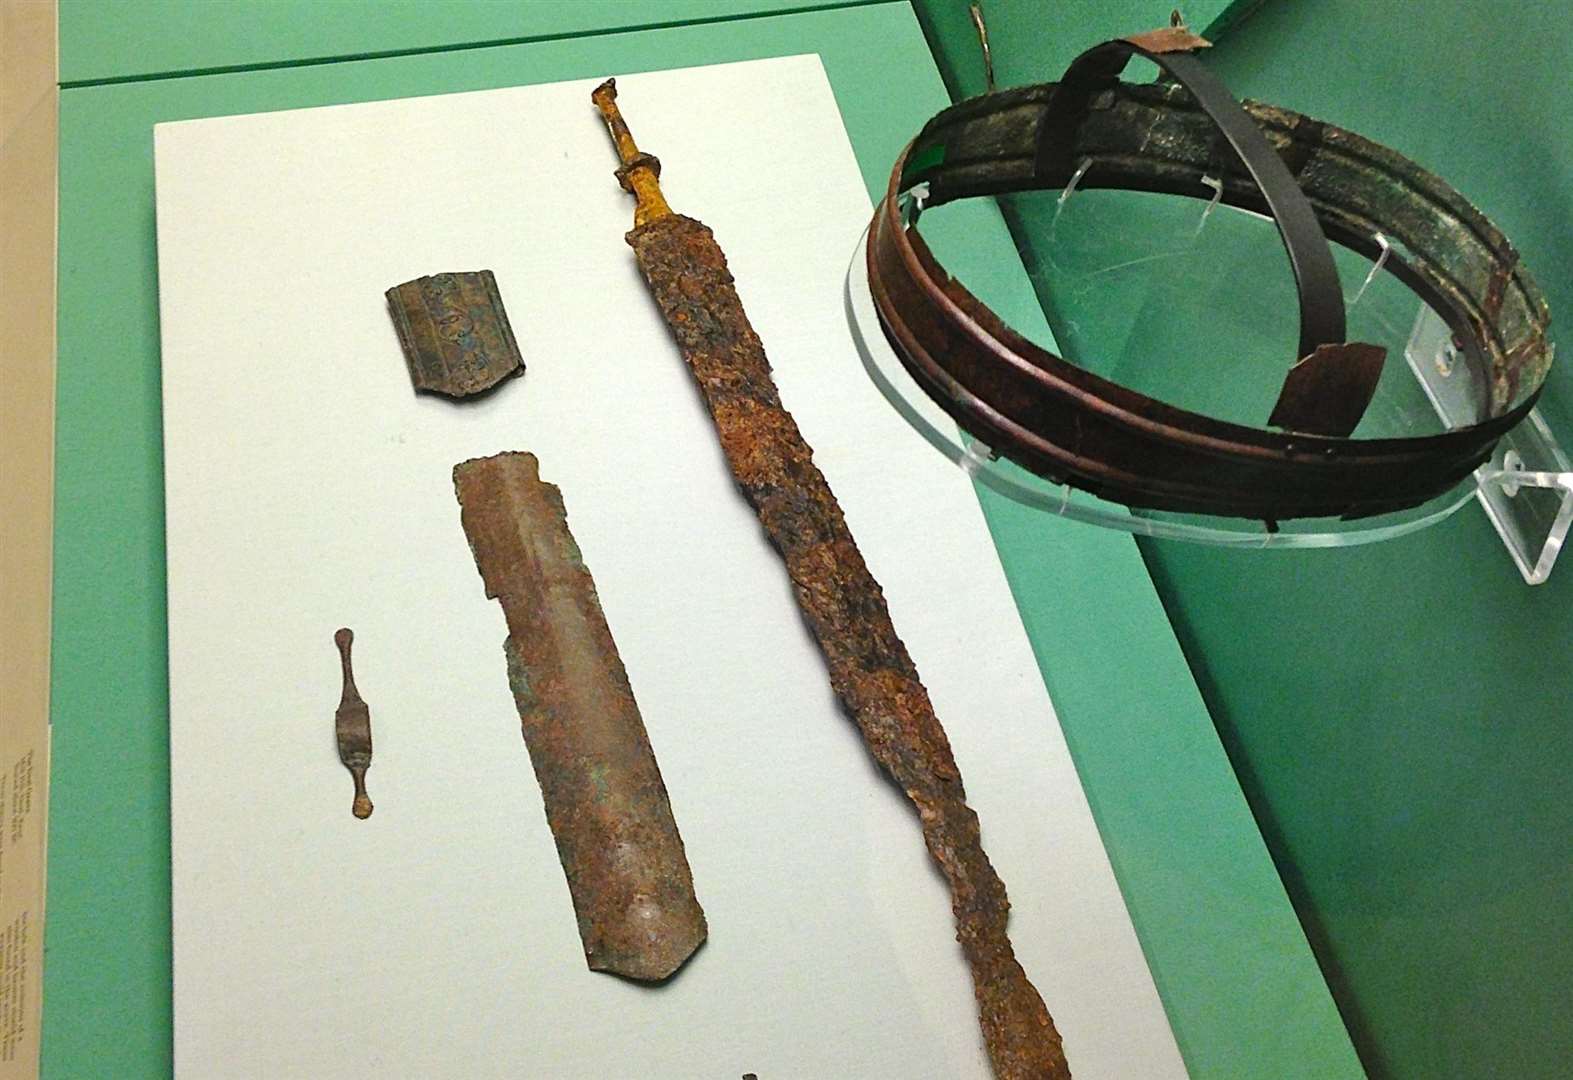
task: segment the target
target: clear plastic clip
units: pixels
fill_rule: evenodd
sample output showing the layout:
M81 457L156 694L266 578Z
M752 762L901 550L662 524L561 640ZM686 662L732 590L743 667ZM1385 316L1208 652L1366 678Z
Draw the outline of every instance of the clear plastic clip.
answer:
M1212 190L1213 194L1196 225L1193 235L1193 239L1199 237L1221 200L1223 192L1223 185L1220 179L1209 176L1202 176L1201 183Z
M1378 232L1375 239L1380 249L1380 254L1372 266L1358 290L1348 304L1351 308L1358 305L1372 282L1383 269L1390 256L1392 248L1391 244L1385 234Z
M1051 220L1049 231L1050 238L1054 235L1058 222L1066 204L1076 192L1079 184L1089 170L1093 160L1088 156L1082 160L1057 199L1054 215Z

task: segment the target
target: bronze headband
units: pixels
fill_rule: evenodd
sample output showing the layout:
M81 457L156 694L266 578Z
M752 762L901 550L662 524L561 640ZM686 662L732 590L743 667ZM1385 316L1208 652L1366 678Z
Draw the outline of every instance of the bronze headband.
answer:
M1532 409L1551 360L1546 303L1506 238L1456 191L1403 156L1342 129L1273 106L1237 102L1191 53L1202 40L1178 28L1102 44L1079 56L1059 82L994 93L959 103L932 118L897 162L868 234L867 263L874 306L895 353L923 389L973 436L1036 474L1129 506L1260 519L1369 516L1417 506L1455 486L1489 458L1496 441ZM965 197L1065 187L1079 170L1078 186L1143 190L1208 198L1216 193L1202 178L1221 177L1223 202L1272 215L1289 253L1302 307L1300 349L1269 422L1286 430L1269 432L1166 405L1093 374L1025 340L941 268L913 226L920 210ZM1373 393L1384 355L1378 346L1345 342L1343 299L1326 241L1328 237L1373 259L1391 242L1387 267L1446 321L1477 384L1481 422L1432 436L1349 440ZM1157 62L1174 81L1135 86L1117 79L1132 54Z

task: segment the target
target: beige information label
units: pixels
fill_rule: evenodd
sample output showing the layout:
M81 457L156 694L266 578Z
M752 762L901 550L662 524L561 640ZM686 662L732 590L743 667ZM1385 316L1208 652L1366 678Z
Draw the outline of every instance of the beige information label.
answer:
M5 346L0 353L0 579L0 739L0 1080L37 1076L42 985L43 911L49 741L48 716L55 295L56 143L56 5L54 0L0 0L0 291L8 314Z

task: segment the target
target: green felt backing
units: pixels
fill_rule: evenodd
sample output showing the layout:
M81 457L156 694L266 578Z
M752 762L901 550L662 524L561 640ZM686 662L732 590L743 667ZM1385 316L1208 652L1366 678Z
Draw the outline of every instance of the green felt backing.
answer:
M59 389L53 699L54 743L44 1061L48 1078L161 1076L170 1069L169 836L157 298L150 127L157 121L476 89L804 52L821 54L871 191L912 132L946 97L910 6L891 3L673 29L339 63L67 89L62 96ZM1358 1075L1351 1050L1133 544L1127 537L1033 517L986 497L988 515L1093 808L1183 1052L1196 1077L1334 1077ZM975 279L996 278L1006 315L1038 329L1043 322L999 218L986 215L996 256L959 269ZM218 4L188 34L232 39Z

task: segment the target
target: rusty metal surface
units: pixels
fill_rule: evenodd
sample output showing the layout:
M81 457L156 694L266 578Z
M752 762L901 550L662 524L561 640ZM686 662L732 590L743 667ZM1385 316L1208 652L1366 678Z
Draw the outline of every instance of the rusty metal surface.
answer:
M670 212L646 217L626 238L704 398L734 479L784 561L799 607L827 663L832 687L881 767L899 784L918 813L928 850L949 883L959 942L970 966L984 1039L995 1074L1003 1080L1069 1077L1058 1033L1039 995L1017 962L1007 935L1008 902L1005 889L982 848L978 818L968 805L950 745L912 661L893 625L881 589L866 566L832 492L789 412L782 406L763 347L742 307L723 253L705 224ZM617 140L625 165L634 149L631 138ZM604 113L616 107L603 92L597 101Z
M500 601L510 633L504 645L509 681L519 713L524 737L571 894L588 967L640 980L659 981L673 974L707 937L706 919L694 895L690 869L646 730L599 602L591 575L569 530L560 489L540 479L537 459L529 453L505 453L461 463L453 470L462 523L488 596Z
M525 368L491 270L445 273L415 279L387 290L385 296L415 389L460 398L486 392L506 377L522 374Z
M341 761L352 776L354 787L352 813L356 818L365 819L373 813L373 805L366 792L365 775L371 764L372 748L369 707L360 696L353 678L351 652L354 635L350 628L340 628L333 637L340 655L342 678L341 701L336 712L335 721L338 750Z
M1182 52L1211 47L1211 43L1200 36L1193 33L1179 21L1177 12L1172 26L1129 36L1123 40L1145 51L1160 54L1172 52Z

